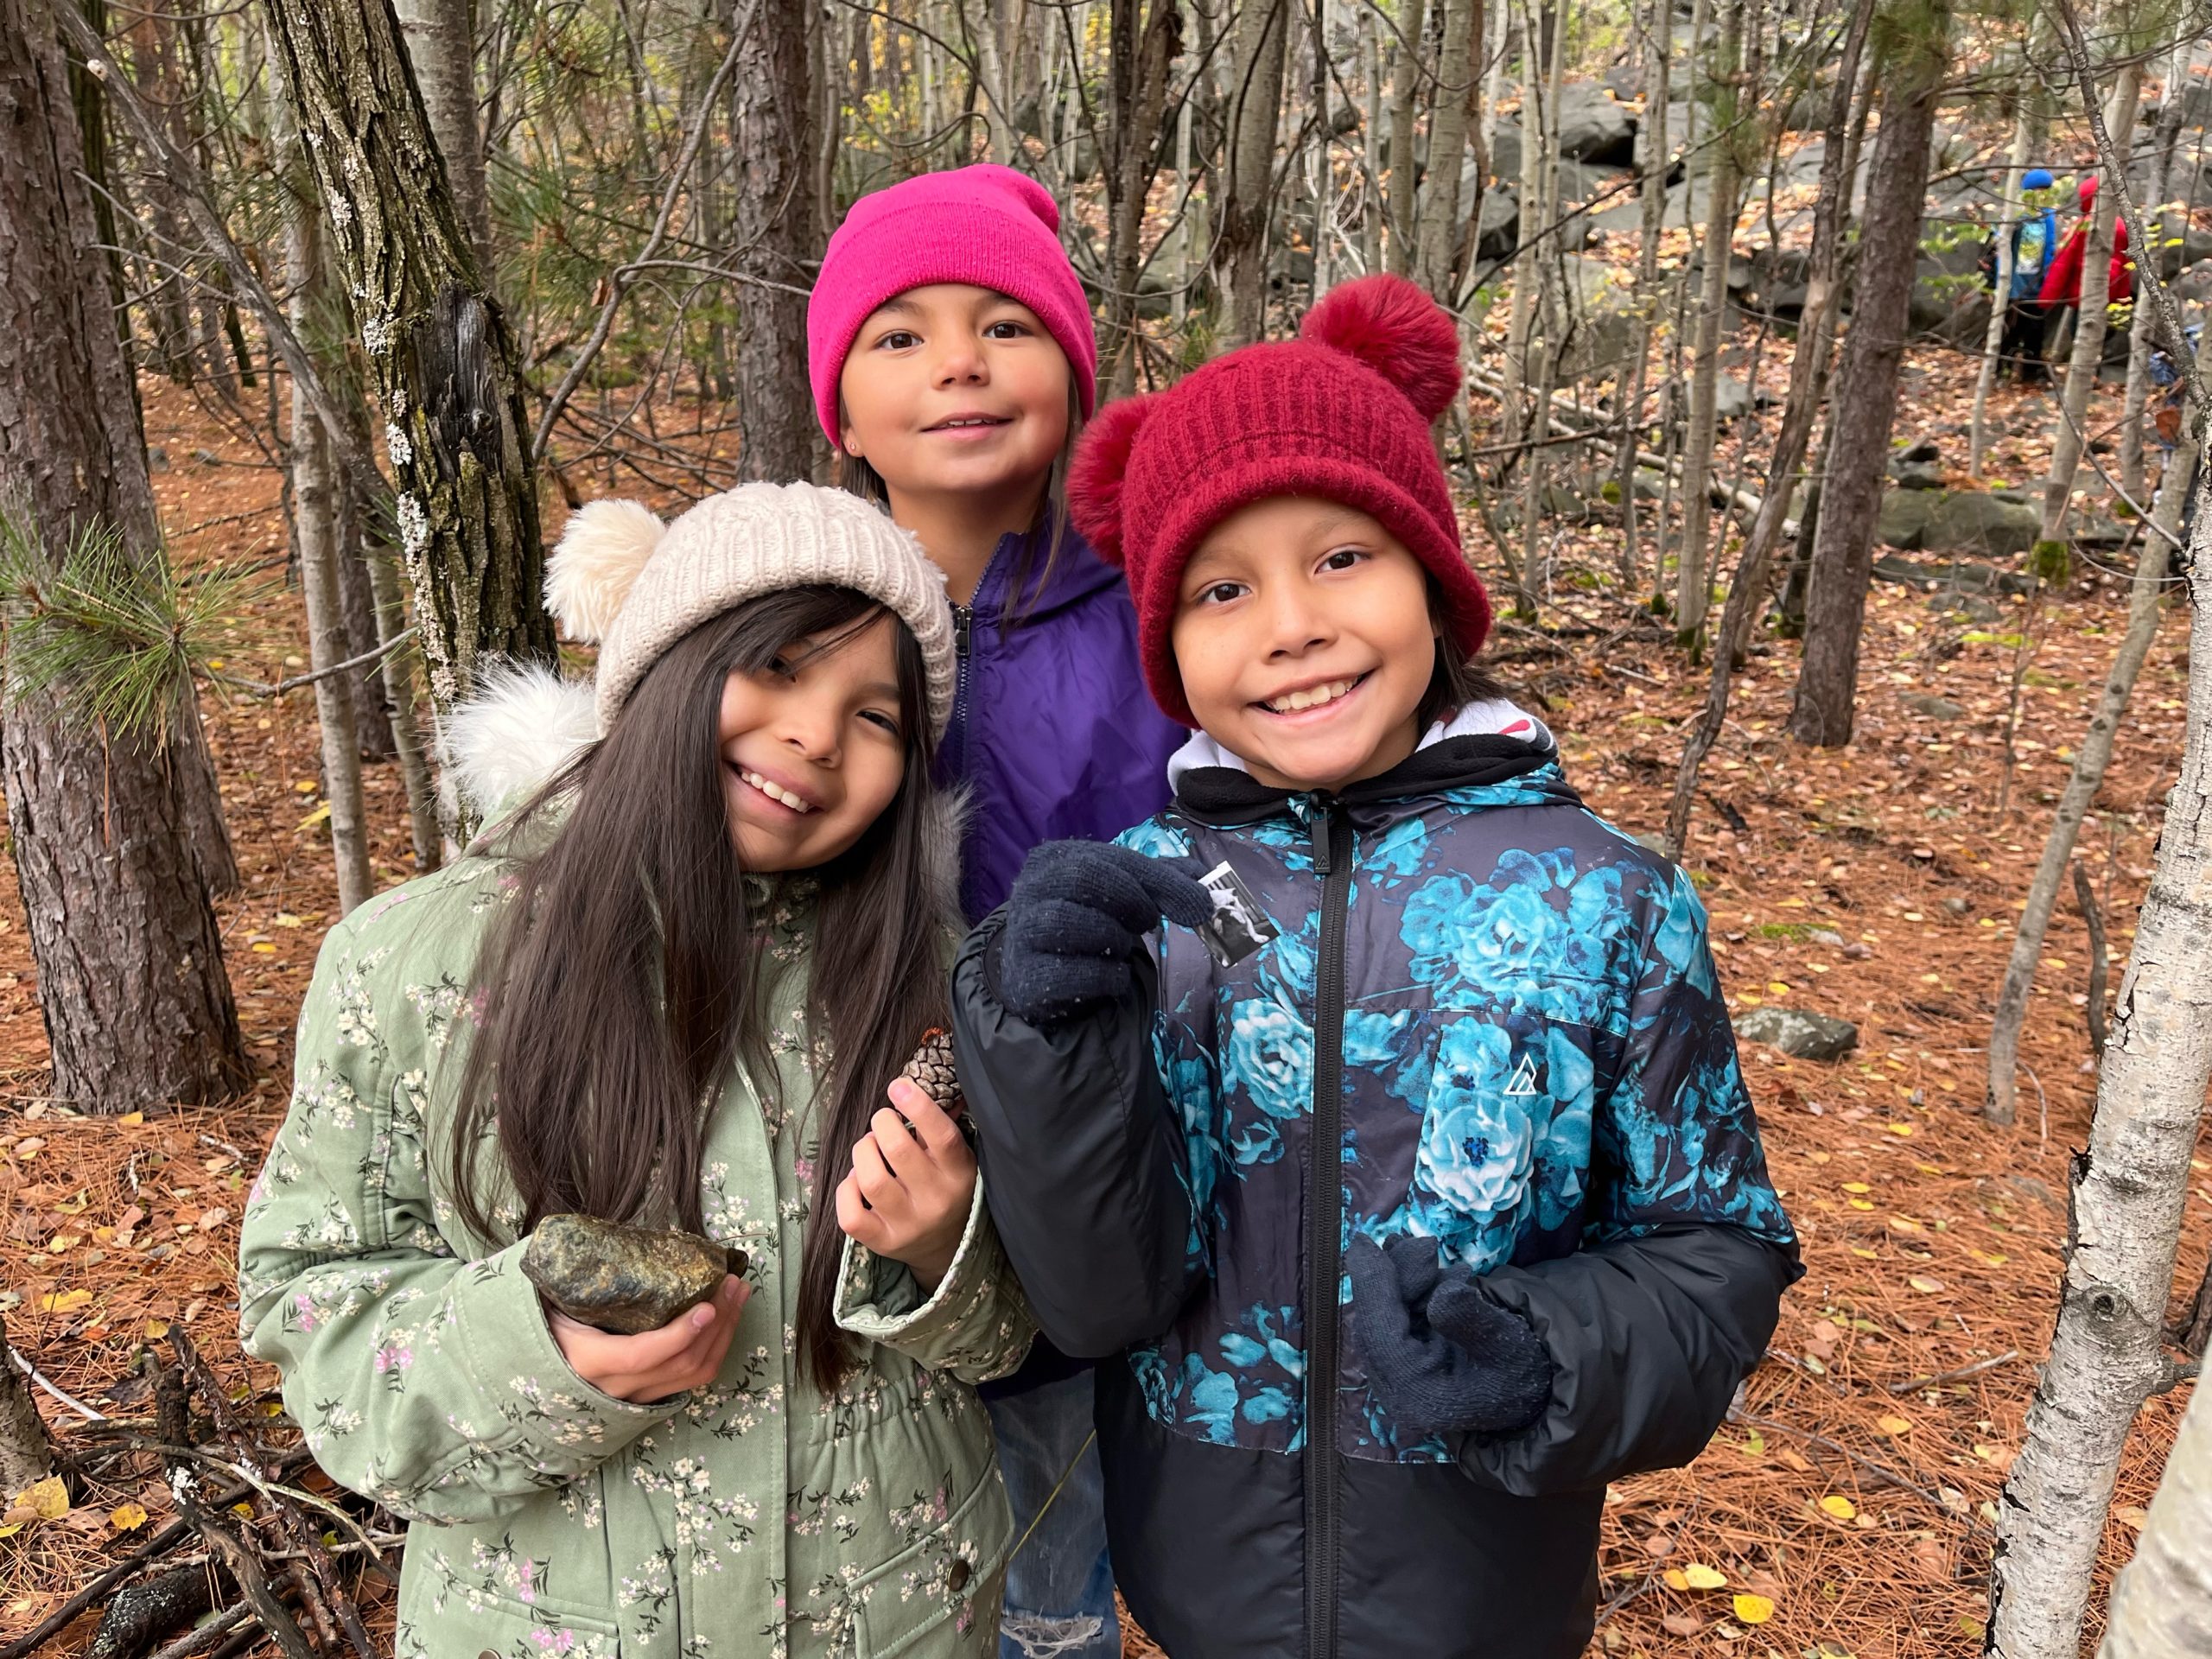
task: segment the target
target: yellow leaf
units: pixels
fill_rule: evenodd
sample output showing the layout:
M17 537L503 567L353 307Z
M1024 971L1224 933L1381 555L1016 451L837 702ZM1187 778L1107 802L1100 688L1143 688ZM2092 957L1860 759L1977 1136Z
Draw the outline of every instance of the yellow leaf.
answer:
M1772 1600L1764 1596L1750 1593L1737 1593L1732 1599L1733 1610L1738 1621L1750 1626L1763 1624L1771 1618L1776 1607Z
M1878 1419L1878 1426L1885 1433L1893 1437L1902 1436L1910 1432L1912 1426L1910 1421L1896 1415L1885 1415Z
M1977 1249L1970 1251L1975 1259L1991 1267L2000 1267L2006 1264L2009 1259L2005 1255L2000 1252L1986 1252Z
M1725 1574L1709 1565L1694 1562L1685 1570L1684 1576L1690 1587L1699 1589L1713 1589L1725 1586L1727 1581Z
M258 954L274 954L276 948L273 944L265 942L253 943L251 948L253 952Z
M155 1319L148 1319L145 1324L145 1336L149 1340L157 1340L167 1336L170 1327L166 1322Z
M1852 1247L1852 1255L1867 1260L1878 1260L1878 1253L1871 1249L1861 1247Z
M304 795L314 793L318 786L313 779L302 779L295 782L291 786L296 792Z
M92 1293L86 1289L77 1289L66 1292L48 1294L40 1297L39 1303L41 1311L51 1313L68 1313L89 1304L92 1300Z
M1916 1126L1909 1123L1891 1122L1886 1126L1889 1133L1908 1138L1916 1132Z
M1904 1216L1893 1216L1889 1218L1888 1224L1891 1230L1904 1233L1916 1233L1923 1230L1921 1224L1917 1221Z
M143 1123L144 1117L143 1111L133 1111L119 1116L114 1122L122 1126L136 1127Z
M15 1535L21 1531L23 1523L20 1522L0 1524L0 1540Z
M111 1511L109 1518L111 1525L118 1531L133 1531L144 1525L149 1517L148 1513L142 1505L135 1502L127 1502Z
M65 1484L59 1476L50 1476L31 1484L15 1496L10 1508L29 1507L41 1520L58 1520L67 1514L71 1506Z
M1842 1190L1848 1193L1863 1195L1871 1192L1871 1186L1867 1183L1857 1181L1842 1183Z
M1679 1591L1686 1591L1690 1587L1687 1576L1681 1568L1667 1568L1662 1575L1663 1580L1670 1587Z
M1910 1287L1916 1292L1930 1294L1939 1293L1946 1287L1942 1281L1921 1275L1913 1275L1908 1281Z
M302 918L297 915L288 912L280 912L272 916L272 925L281 928L297 929L303 925Z
M1858 1513L1857 1506L1852 1500L1840 1495L1830 1495L1819 1500L1819 1508L1831 1516L1840 1521L1851 1521Z
M330 804L326 801L317 805L315 809L301 819L296 827L299 831L306 831L326 821L330 816Z
M1848 1206L1857 1211L1872 1211L1875 1207L1870 1199L1854 1198L1847 1201Z
M245 1519L251 1519L254 1513L253 1506L251 1503L243 1501L231 1506L232 1512Z

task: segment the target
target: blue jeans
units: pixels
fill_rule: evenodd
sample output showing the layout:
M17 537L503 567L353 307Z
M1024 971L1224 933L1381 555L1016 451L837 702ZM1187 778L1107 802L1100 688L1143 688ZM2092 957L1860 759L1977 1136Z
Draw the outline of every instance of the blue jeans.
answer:
M1084 1445L1093 1431L1093 1376L1088 1372L988 1402L1018 1540L1028 1535L1007 1568L999 1659L1120 1659L1122 1649L1103 1508L1103 1475L1096 1445Z

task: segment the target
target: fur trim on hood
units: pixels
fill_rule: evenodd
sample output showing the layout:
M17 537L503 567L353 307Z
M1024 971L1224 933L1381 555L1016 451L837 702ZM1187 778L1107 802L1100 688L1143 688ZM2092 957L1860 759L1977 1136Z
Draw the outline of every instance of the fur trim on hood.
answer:
M592 682L566 679L545 665L501 663L481 671L475 696L449 711L441 733L440 753L449 784L480 821L488 821L550 778L597 738Z

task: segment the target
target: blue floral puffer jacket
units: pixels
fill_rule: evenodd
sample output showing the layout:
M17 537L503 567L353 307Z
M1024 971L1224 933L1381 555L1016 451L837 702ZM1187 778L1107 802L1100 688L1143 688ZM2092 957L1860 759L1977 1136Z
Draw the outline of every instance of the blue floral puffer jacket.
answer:
M1452 736L1337 798L1273 791L1227 767L1185 772L1171 808L1121 837L1140 852L1231 863L1281 931L1270 945L1224 969L1190 931L1166 926L1137 996L1051 1029L1027 1026L995 992L995 918L970 937L956 974L956 1038L995 1217L1044 1331L1070 1353L1101 1355L1099 1421L1116 1573L1140 1622L1174 1655L1579 1655L1592 1629L1597 1520L1607 1480L1694 1457L1763 1351L1796 1266L1794 1238L1768 1176L1694 888L1683 872L1591 815L1565 782L1548 741ZM1352 1236L1418 1235L1535 1328L1557 1366L1552 1403L1533 1428L1509 1438L1411 1436L1372 1393L1350 1320L1343 1255Z

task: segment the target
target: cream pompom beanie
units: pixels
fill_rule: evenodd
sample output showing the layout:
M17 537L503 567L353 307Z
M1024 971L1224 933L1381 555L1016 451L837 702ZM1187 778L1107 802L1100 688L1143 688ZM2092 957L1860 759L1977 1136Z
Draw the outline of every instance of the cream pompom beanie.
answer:
M879 601L908 628L918 644L925 664L932 741L942 736L950 715L955 688L954 626L942 573L927 557L917 539L871 505L845 492L796 482L749 484L703 499L666 524L640 503L614 499L588 503L573 513L546 565L545 601L568 638L600 645L594 693L597 729L603 736L634 688L661 655L692 628L748 600L789 588L821 584L850 588Z

